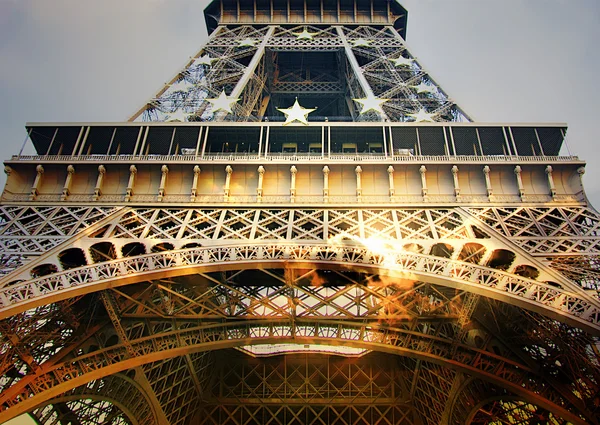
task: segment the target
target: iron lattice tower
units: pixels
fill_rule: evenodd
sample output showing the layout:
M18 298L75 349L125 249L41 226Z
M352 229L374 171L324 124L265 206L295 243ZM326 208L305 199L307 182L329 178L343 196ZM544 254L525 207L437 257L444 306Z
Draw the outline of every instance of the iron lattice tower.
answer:
M42 424L374 424L599 423L600 405L598 260L600 216L588 204L582 188L583 160L559 155L567 126L560 124L473 124L409 51L405 42L406 12L398 3L384 0L214 0L205 11L210 37L207 43L155 97L124 123L31 123L26 126L37 155L18 155L5 162L6 186L2 196L0 238L3 277L0 281L1 384L0 422L27 411Z

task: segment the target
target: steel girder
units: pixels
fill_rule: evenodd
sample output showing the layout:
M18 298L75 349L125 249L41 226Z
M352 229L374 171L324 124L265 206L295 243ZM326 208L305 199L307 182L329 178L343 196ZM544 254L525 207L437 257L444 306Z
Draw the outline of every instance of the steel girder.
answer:
M470 263L416 253L396 252L389 249L371 249L363 246L275 245L271 244L259 245L244 245L201 247L170 251L125 258L81 267L27 281L18 282L0 289L0 317L6 317L42 304L59 301L77 295L112 287L120 286L153 279L164 279L201 272L247 268L267 268L285 264L289 268L303 269L309 267L344 269L351 268L379 273L391 280L408 281L422 280L456 288L466 288L473 292L541 312L556 320L564 321L596 333L600 333L600 308L597 301L585 294L570 291L506 272Z
M157 423L157 416L148 400L144 391L135 381L122 374L114 374L89 383L84 386L78 387L52 400L34 410L31 414L42 424L59 424L69 420L81 423L99 423L145 425L152 425Z
M21 387L27 393L50 398L78 383L134 366L148 370L144 364L167 352L160 374L172 369L188 391L180 411L162 414L175 424L196 414L194 401L202 391L204 378L193 379L194 357L214 348L272 341L342 343L379 350L394 349L408 359L414 357L414 406L422 415L438 394L453 392L461 375L476 376L496 388L503 402L492 401L498 410L516 397L567 418L561 409L585 412L593 419L598 377L594 373L594 338L575 328L526 310L549 314L561 299L575 306L565 294L574 294L584 301L594 303L594 298L577 290L578 285L556 274L519 249L516 220L521 223L520 232L550 229L544 222L544 216L564 232L571 231L570 256L587 255L576 241L585 240L597 225L592 211L581 209L545 209L519 208L493 222L477 209L306 210L302 209L205 209L125 208L104 212L90 223L80 219L100 212L93 209L52 208L43 212L71 217L74 230L53 235L54 248L4 279L3 292L23 301L21 310L42 304L4 321L5 347L12 347L2 359L9 372L3 383L7 395ZM48 219L36 212L39 207L14 207L3 228L3 244L44 237ZM562 288L514 274L514 267L505 272L486 266L491 251L501 246L515 250L521 261L538 266L546 278L561 282ZM91 265L21 282L17 276L49 260L61 268L60 252L71 246L80 246ZM49 324L42 312L48 310L65 315L67 305L75 305L74 318L86 313L77 305L77 290L90 308L105 298L103 311L84 331L76 319L52 319L71 330L45 333L39 323ZM133 257L123 257L93 266L92 247L99 238L110 238L119 252L130 242L142 243L150 250L159 240L164 251ZM81 349L98 329L111 329L121 343L117 351L99 350L96 357L81 357ZM458 346L477 347L475 340L484 341L489 356L501 345L504 358L495 364L487 358L483 370L473 366ZM163 339L162 332L174 332L178 341L188 341L182 331L224 325L208 342L178 345ZM455 247L450 259L411 252L389 252L400 240L405 248L418 243L426 253L440 242ZM150 393L175 394L179 390L170 383L151 377L145 379ZM373 338L358 343L347 336L368 330L386 336L382 347ZM507 371L505 364L517 365L520 379L488 374L490 370ZM449 418L448 409L466 409L448 400L437 408L435 418ZM262 322L237 328L217 322L243 318ZM272 284L251 286L246 283L257 278L251 273L259 273ZM93 292L108 286L123 285L92 300ZM88 360L108 357L117 362L86 366ZM324 277L339 280L336 287L318 285ZM522 217L536 214L538 225L527 226ZM206 246L176 250L187 243L200 243ZM500 298L509 303L492 301L500 289L507 292ZM48 348L54 345L58 334L66 338L63 345ZM154 341L141 352L137 351L141 341ZM394 264L400 265L404 274L393 276ZM472 285L495 282L477 292ZM573 319L582 317L578 306L572 310ZM418 339L407 338L403 332L422 334ZM550 291L558 291L557 298L548 303ZM556 310L555 319L564 320L564 311ZM45 355L35 350L36 346L50 349ZM531 300L544 305L541 309L532 308ZM454 354L467 363L456 366ZM546 295L526 299L542 289ZM563 217L566 226L556 225L557 217ZM435 338L446 338L452 350ZM22 292L34 282L44 284ZM515 390L527 382L525 393ZM574 378L584 371L588 379ZM286 267L278 271L268 271L273 267ZM12 331L25 328L25 335ZM240 339L226 339L236 333Z

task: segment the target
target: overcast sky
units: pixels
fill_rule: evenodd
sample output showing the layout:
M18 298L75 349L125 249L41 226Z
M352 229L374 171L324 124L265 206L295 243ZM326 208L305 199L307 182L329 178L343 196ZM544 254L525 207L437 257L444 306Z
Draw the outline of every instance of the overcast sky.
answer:
M597 132L600 92L598 73L600 62L600 1L594 0L403 0L402 4L409 10L407 41L411 51L444 89L477 122L566 122L569 126L568 139L571 151L587 161L586 190L593 203L600 207L600 158ZM123 121L139 108L199 50L206 37L203 10L207 2L199 0L113 0L93 1L71 0L0 0L0 133L0 158L6 158L18 152L25 137L24 124L28 121Z

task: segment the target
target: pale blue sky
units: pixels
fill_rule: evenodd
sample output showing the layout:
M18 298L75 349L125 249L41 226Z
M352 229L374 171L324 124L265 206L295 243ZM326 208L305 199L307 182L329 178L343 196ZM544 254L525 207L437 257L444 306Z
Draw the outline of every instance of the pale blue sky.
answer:
M572 152L588 162L585 180L588 196L600 207L600 150L595 129L600 101L600 84L597 76L600 63L600 2L596 0L406 0L401 2L409 11L407 40L412 52L450 95L477 122L566 122L569 126L569 144ZM205 39L203 9L207 2L198 0L104 0L100 2L75 0L0 0L0 81L1 159L18 152L25 135L25 121L123 121L142 105L198 51Z

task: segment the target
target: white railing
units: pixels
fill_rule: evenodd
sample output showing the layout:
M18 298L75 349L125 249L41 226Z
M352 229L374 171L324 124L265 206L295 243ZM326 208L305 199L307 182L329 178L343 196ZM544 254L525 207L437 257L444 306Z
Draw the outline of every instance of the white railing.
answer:
M451 156L447 155L389 155L364 153L360 154L348 154L334 153L322 155L321 153L297 153L293 154L281 153L270 153L265 156L256 154L220 154L190 155L82 155L78 156L64 155L13 155L10 161L57 162L69 163L82 161L99 163L114 162L123 162L127 163L136 162L182 163L211 162L263 162L267 161L274 162L347 162L392 162L415 163L479 163L483 164L504 163L545 163L568 162L583 162L576 156L486 156L464 155Z

